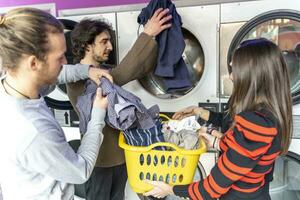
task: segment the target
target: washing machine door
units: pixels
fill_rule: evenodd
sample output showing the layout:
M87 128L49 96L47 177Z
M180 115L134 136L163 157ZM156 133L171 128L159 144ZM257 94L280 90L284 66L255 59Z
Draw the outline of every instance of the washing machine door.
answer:
M270 185L270 191L271 199L274 200L299 200L300 198L300 170L299 172L300 166L300 156L297 154L293 152L287 152L289 153L285 156L280 157L276 160L275 164L274 173L274 178Z
M185 48L182 56L186 64L192 85L191 88L168 91L166 85L165 85L162 77L156 76L153 72L141 79L139 81L143 88L151 94L159 98L165 99L176 98L184 95L188 93L197 85L201 78L204 70L204 53L201 44L192 32L185 28L182 28L182 32L184 39L186 47Z
M72 110L73 108L71 104L67 95L66 85L65 84L61 84L56 86L55 90L46 97L45 98L47 105L51 108L59 110ZM59 19L65 27L64 32L66 39L67 50L65 55L69 64L73 63L73 59L71 39L71 32L74 28L77 23L77 22L67 19Z
M230 63L232 55L234 51L239 45L239 44L245 40L259 38L263 37L272 41L280 47L289 69L291 89L294 104L298 104L300 101L300 12L293 10L275 10L268 12L264 13L252 19L243 25L238 31L234 37L230 45L227 55L227 66Z

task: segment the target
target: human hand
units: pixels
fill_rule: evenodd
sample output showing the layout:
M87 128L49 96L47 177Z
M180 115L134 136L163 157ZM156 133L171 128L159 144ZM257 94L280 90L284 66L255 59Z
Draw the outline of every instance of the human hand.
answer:
M93 106L93 107L98 108L106 109L108 105L108 100L106 96L105 98L102 94L102 90L101 88L97 88L97 91L94 99Z
M208 134L206 130L204 132L204 128L202 129L201 127L198 132L199 136L201 136L204 140L206 144L207 147L209 148L213 148L219 150L220 150L219 145L219 140L221 140L217 137L210 134Z
M180 110L173 115L171 119L180 120L186 117L192 116L196 116L200 117L202 113L203 108L201 107L194 106L190 106L186 108L185 108L181 110Z
M173 194L174 194L173 190L173 186L171 186L161 181L155 181L145 180L146 183L151 184L154 188L151 190L143 194L145 196L152 196L156 198L163 198L168 195Z
M172 17L171 15L167 15L169 11L169 9L164 9L160 8L158 9L157 9L151 18L145 25L144 29L144 33L145 33L153 37L157 35L163 31L164 30L171 27L171 23L167 23L167 24L165 23L170 21Z
M220 139L222 138L224 134L215 129L212 129L210 132L211 135L216 137Z
M207 133L220 139L223 137L223 133L219 132L216 128L212 127L210 127L202 126L201 129L200 128L198 132L200 133L201 132Z
M113 82L113 79L111 75L110 75L108 70L101 69L93 67L90 67L88 73L89 78L93 81L98 85L100 84L100 79L101 77L105 77L111 82Z

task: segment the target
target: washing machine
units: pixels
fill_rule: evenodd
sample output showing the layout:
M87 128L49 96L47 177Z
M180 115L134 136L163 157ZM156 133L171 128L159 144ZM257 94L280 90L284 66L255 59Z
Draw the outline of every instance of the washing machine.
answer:
M220 96L225 98L230 96L232 89L232 83L229 79L227 68L234 49L243 41L248 39L252 39L260 37L264 37L271 40L281 48L289 66L291 78L291 90L293 94L295 104L299 102L299 72L299 67L298 60L300 48L300 5L298 0L262 0L260 1L253 1L221 4L220 41Z
M244 40L262 37L269 39L278 45L282 51L289 68L292 95L293 99L293 117L294 129L291 144L287 155L279 157L275 164L274 179L271 183L270 190L271 198L275 200L288 199L295 200L300 199L300 176L299 172L300 162L300 107L299 103L300 85L300 5L298 0L263 0L261 1L254 1L230 3L221 4L220 39L220 90L221 102L225 105L232 91L232 83L229 79L228 74L227 67L233 52L238 46Z
M162 82L157 76L150 74L140 80L132 81L123 87L132 92L141 98L142 102L148 107L157 104L162 112L174 112L191 105L198 105L199 102L205 102L218 103L217 57L218 37L217 28L219 24L219 5L210 5L208 6L177 7L177 11L181 17L183 22L182 29L183 34L186 45L183 55L183 58L188 68L193 85L192 89L168 92ZM124 57L138 36L142 29L137 22L137 18L140 12L139 11L117 12L118 30L119 56L120 60Z
M287 155L278 158L275 163L274 174L274 178L270 186L270 194L272 200L300 200L300 170L299 172L300 166L300 126L299 115L298 117L298 123L294 124L294 131L293 138L290 145Z
M274 174L274 180L272 183L270 190L273 200L280 200L287 199L296 200L300 199L300 174L299 170L300 164L300 110L300 104L293 105L293 123L294 121L293 132L294 130L292 141L289 148L288 154L279 158L276 162Z

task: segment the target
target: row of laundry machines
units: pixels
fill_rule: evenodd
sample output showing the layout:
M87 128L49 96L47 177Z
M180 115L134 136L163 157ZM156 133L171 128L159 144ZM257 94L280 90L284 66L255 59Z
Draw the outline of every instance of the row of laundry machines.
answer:
M174 2L177 7L177 12L181 15L183 24L182 31L186 45L183 56L189 72L193 86L192 89L168 92L159 78L151 74L140 80L132 81L123 87L139 96L147 108L157 103L163 113L170 114L182 108L192 105L199 105L215 111L222 112L232 90L232 84L229 78L227 70L228 61L234 51L243 40L264 37L279 45L285 57L290 71L291 81L291 91L293 95L294 107L293 111L294 123L294 132L290 149L288 154L279 158L276 163L274 178L271 187L271 195L273 200L286 199L295 200L300 198L300 140L300 7L299 0L269 0L247 1L203 1L204 3L194 0L184 1L178 0ZM103 18L110 22L116 34L114 42L115 49L108 64L118 64L122 60L137 38L143 28L138 26L137 17L145 4L129 6L119 6L96 8L65 10L59 11L59 19L64 23L68 47L67 57L69 62L72 62L72 54L70 50L70 32L79 20L85 18ZM52 109L57 119L63 127L69 140L79 139L78 120L66 94L68 88L64 85L59 85L54 92L47 97L47 102ZM218 155L214 152L208 152L201 156L197 173L197 180L205 177L216 162ZM137 199L127 187L126 199Z

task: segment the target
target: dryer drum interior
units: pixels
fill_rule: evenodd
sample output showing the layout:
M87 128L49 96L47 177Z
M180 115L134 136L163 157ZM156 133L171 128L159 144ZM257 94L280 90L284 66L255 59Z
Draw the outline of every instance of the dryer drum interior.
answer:
M263 37L272 41L278 45L282 51L283 55L285 59L289 69L291 90L294 104L298 104L300 101L300 12L292 10L275 10L268 12L264 13L252 19L242 26L234 37L230 45L227 56L227 66L230 63L232 55L234 51L239 45L242 41L249 39L253 39Z
M204 70L204 53L201 45L197 38L189 30L182 28L183 35L186 46L183 53L183 58L186 64L192 84L192 88L172 91L170 92L167 91L162 78L157 76L152 73L139 80L140 83L146 91L147 90L151 94L159 98L168 99L172 98L176 98L186 94L190 91L197 85L201 78Z

